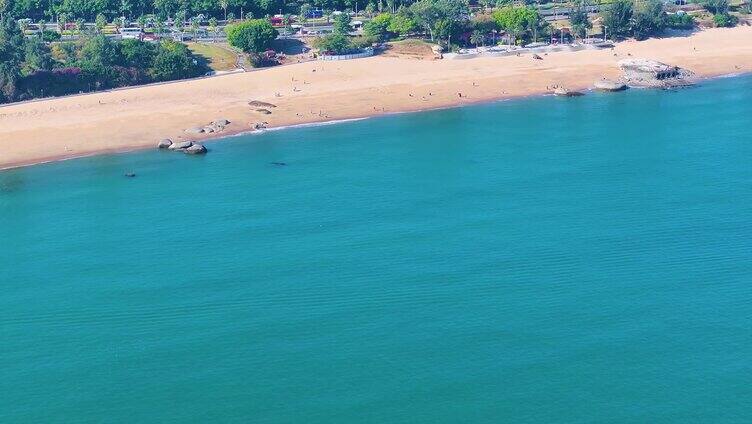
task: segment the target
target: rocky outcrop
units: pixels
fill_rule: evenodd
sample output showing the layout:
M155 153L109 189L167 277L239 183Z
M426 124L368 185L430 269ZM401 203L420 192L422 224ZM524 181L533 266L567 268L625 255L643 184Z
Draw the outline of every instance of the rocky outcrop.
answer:
M184 153L193 155L204 154L208 151L207 150L202 144L198 143L194 143L189 147L185 149L184 148Z
M192 145L194 143L191 141L181 141L183 142L178 142L174 143L167 148L170 150L179 150L186 149Z
M614 92L626 90L628 88L627 85L622 82L603 79L604 80L599 80L594 83L594 86L597 90L609 92Z
M261 130L267 128L268 122L258 122L256 123L251 123L251 127L255 130Z
M583 93L576 91L571 91L563 87L556 87L553 92L554 96L567 97L576 97L584 95Z
M186 133L191 134L200 134L204 133L204 128L202 127L192 127L194 128L189 128L185 130Z
M167 149L173 151L179 151L188 154L192 155L205 154L208 150L200 143L189 141L180 141L178 142L172 142ZM158 145L159 149L164 147L160 147L165 140L162 140Z
M157 145L157 148L161 149L165 149L170 147L173 143L172 140L168 139L162 139L164 140L160 140Z
M247 103L251 106L257 108L276 108L277 106L271 103L259 101L258 100L254 100Z
M629 86L653 88L671 88L692 85L695 81L694 75L691 71L678 67L652 60L644 59L626 59L617 63L623 73L623 78Z

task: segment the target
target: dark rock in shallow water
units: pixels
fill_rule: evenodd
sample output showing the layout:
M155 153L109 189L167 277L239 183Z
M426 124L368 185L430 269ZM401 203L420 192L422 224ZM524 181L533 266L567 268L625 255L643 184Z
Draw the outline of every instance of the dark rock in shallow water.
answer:
M162 139L164 140L159 141L157 146L159 149L163 149L168 148L173 144L172 140L168 139Z
M272 165L281 166L287 166L287 163L283 162L271 162Z
M126 177L127 177L131 178L136 176L136 174L132 172L128 172L123 175Z
M207 150L203 145L198 143L194 143L194 144L184 150L185 153L193 155L204 154L208 151Z
M562 87L558 87L554 90L554 94L555 96L568 97L574 97L583 96L584 94L580 92L576 91L570 91Z

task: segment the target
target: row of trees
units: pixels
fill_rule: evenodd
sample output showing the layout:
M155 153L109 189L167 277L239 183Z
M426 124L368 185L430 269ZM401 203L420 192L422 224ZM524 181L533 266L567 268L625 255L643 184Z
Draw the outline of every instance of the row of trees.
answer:
M666 14L664 2L657 0L615 0L602 12L603 24L610 33L612 37L616 38L633 36L637 39L643 39L660 34L668 28L688 29L694 25L694 19L688 14L679 15L675 14L671 15ZM721 27L732 26L736 24L736 18L729 14L729 0L706 0L702 5L712 14L715 25Z
M499 8L490 14L476 14L471 18L466 3L449 0L420 0L409 7L402 7L394 13L382 13L366 24L364 30L367 35L383 41L396 37L405 37L416 32L425 32L432 40L449 45L452 41L461 38L474 44L483 44L488 35L503 31L521 42L527 42L550 34L550 28L534 7L506 5Z
M101 35L79 40L75 42L57 43L50 46L38 37L24 37L14 20L5 17L0 28L0 103L119 87L154 82L187 78L200 75L206 69L191 53L184 44L172 41L166 41L156 44L133 40L116 41Z
M384 10L395 10L403 4L410 4L411 0L203 0L0 0L0 15L11 15L18 18L45 19L55 22L60 13L92 22L100 13L110 19L121 16L130 17L153 14L167 18L182 10L191 15L202 13L226 20L230 14L236 17L262 17L268 15L292 13L296 14L310 9L335 10L369 10L374 12Z

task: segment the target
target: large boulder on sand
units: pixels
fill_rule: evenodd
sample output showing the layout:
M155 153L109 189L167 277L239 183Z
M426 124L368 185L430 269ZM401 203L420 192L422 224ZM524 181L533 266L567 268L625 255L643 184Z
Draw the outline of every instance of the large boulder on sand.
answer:
M187 154L195 155L200 154L204 154L208 151L207 150L203 145L198 143L194 143L183 151Z
M204 128L200 127L195 127L193 128L189 128L185 130L186 133L191 134L200 134L204 132Z
M226 119L222 118L220 119L218 119L212 122L211 125L216 127L220 126L223 127L231 123L230 122L230 121Z
M599 80L594 83L594 87L599 90L603 91L612 92L622 91L627 89L627 85L623 83L615 81L609 80Z
M180 142L177 142L172 144L167 148L170 150L177 150L186 149L192 146L194 142L190 141L184 141Z
M173 144L172 140L168 139L164 139L160 141L159 141L157 145L158 148L160 149L164 149L168 148Z
M260 108L274 108L277 106L271 103L265 102L264 102L256 100L253 100L248 103L250 106Z

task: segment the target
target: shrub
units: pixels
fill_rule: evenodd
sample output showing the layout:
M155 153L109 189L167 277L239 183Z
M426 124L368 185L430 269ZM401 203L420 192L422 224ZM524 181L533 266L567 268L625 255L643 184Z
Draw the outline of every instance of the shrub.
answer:
M315 40L314 45L317 48L324 54L334 54L339 55L351 53L354 49L351 40L346 35L333 33L319 38Z
M44 30L42 33L42 40L46 42L52 42L59 41L61 38L61 34L55 31L48 30Z
M690 15L685 13L683 14L676 14L668 15L667 22L668 28L677 29L692 29L695 24L694 18Z
M738 21L736 17L731 15L727 13L718 13L713 16L713 20L716 27L732 27L736 25Z

